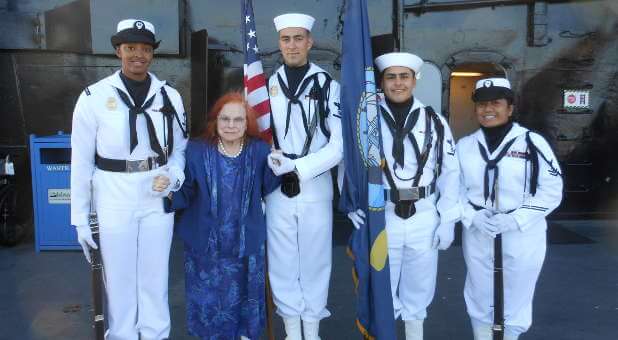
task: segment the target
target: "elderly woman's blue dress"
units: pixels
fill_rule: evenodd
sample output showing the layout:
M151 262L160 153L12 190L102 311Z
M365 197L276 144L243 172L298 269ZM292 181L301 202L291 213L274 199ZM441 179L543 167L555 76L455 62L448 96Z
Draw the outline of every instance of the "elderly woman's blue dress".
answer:
M187 164L185 172L186 178L181 190L174 194L172 200L166 200L166 210L182 210L176 230L185 243L185 274L188 330L191 335L204 339L214 340L225 339L237 339L242 335L254 340L260 337L265 325L265 269L264 265L266 228L261 199L279 186L279 180L267 166L266 159L270 149L269 144L256 140L248 140L240 156L233 158L222 155L214 145L201 141L188 142L186 153Z

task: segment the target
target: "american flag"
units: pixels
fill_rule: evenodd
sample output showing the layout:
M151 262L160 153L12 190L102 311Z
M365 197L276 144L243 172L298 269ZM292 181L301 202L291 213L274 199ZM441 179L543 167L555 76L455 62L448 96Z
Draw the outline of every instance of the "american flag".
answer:
M241 0L242 4L242 26L244 53L245 58L244 65L244 88L248 103L255 110L257 114L258 125L261 133L270 137L271 133L270 128L270 117L271 111L269 97L264 73L259 53L252 3L252 0Z

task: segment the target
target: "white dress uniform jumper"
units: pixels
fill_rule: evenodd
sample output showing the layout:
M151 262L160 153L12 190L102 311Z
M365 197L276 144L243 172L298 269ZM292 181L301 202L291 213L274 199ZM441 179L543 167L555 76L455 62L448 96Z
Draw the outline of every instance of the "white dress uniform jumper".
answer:
M274 145L288 157L295 159L296 171L283 175L281 190L276 190L266 198L268 262L270 280L277 312L284 320L301 319L306 322L316 323L331 314L326 308L331 268L332 236L332 210L333 188L330 170L340 162L343 155L339 106L339 84L318 66L310 63L309 68L295 93L291 93L283 65L269 79L269 90L272 113L271 129L274 135ZM295 324L289 328L301 327Z
M153 178L163 172L170 178L172 190L177 190L184 179L184 150L186 145L184 109L178 92L151 74L149 91L142 107L136 107L118 72L86 88L77 101L73 117L72 135L71 208L71 224L78 226L87 225L90 200L94 200L100 226L100 245L105 273L109 327L106 338L110 340L163 339L169 337L170 323L168 300L168 266L173 227L173 214L164 213L161 193L152 191ZM90 193L91 182L94 189L94 198Z
M491 339L491 326L493 322L493 260L494 254L493 239L472 226L472 221L477 210L486 209L494 213L507 213L516 219L518 229L502 232L502 241L505 339L516 339L518 335L528 330L532 321L532 302L536 283L545 257L546 247L546 216L558 206L561 200L563 184L558 162L548 144L541 136L513 123L512 127L494 151L490 153L483 131L479 130L461 139L457 146L462 174L461 188L463 235L463 249L467 270L464 293L467 308L475 333L475 339ZM494 205L497 195L499 200L499 212ZM498 192L493 191L495 181Z
M414 97L402 129L395 127L396 119L384 99L380 98L380 110L382 115L381 134L386 165L383 177L386 203L385 212L392 294L396 320L400 316L406 323L406 333L411 335L408 339L422 339L422 321L427 317L426 309L433 299L436 283L438 250L431 247L434 233L440 224L454 223L460 219L459 194L459 166L450 129L445 119Z

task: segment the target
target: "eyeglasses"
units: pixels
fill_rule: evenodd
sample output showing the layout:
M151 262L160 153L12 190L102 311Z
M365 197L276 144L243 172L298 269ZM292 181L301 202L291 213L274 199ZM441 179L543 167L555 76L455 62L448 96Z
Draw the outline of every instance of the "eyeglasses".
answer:
M246 118L241 117L237 117L232 119L230 117L226 117L220 116L217 119L219 124L230 125L234 125L234 126L243 124L246 122Z

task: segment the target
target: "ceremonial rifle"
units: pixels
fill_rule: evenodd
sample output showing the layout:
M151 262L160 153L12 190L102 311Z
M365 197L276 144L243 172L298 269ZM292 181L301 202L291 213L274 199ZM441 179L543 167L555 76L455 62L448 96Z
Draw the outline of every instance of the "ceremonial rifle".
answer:
M494 239L494 279L493 277L494 285L494 315L492 328L493 340L503 340L504 336L504 295L503 272L502 234L500 232ZM494 205L496 214L500 213L499 208L499 203L498 180L496 180L493 188L495 195Z
M103 267L101 257L99 237L99 226L97 214L94 207L94 196L91 182L91 199L90 210L88 220L94 243L97 245L97 249L90 248L91 263L92 281L93 307L94 311L93 325L96 340L104 340L105 329L103 307L103 291L102 287L103 277Z

